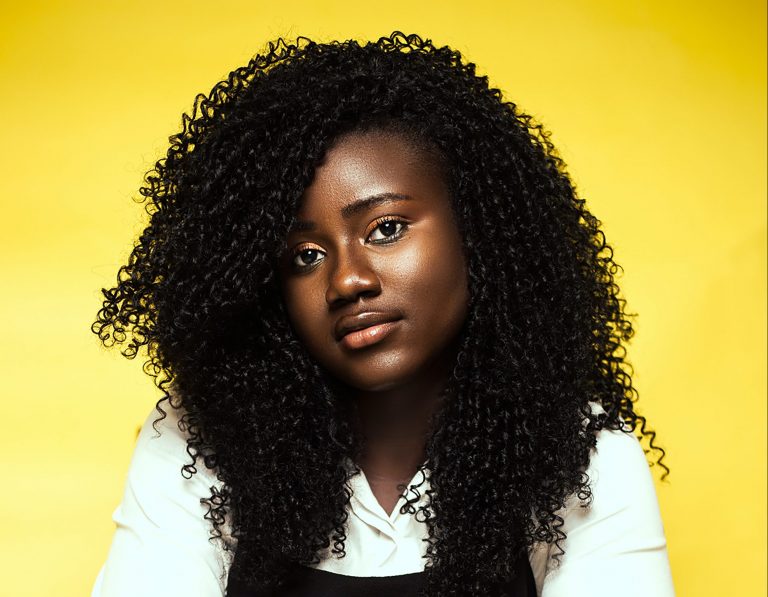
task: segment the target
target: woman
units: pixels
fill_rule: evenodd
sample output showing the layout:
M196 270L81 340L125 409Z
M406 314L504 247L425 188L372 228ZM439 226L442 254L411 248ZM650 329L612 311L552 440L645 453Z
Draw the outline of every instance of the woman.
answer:
M374 43L278 42L199 99L142 189L151 218L92 327L106 345L121 343L128 358L148 347L146 368L164 395L140 432L123 501L113 516L119 527L93 595L547 595L672 595L666 545L648 465L634 430L663 458L633 403L635 397L622 346L634 334L613 279L618 268L596 220L578 197L546 133L452 50L397 32Z

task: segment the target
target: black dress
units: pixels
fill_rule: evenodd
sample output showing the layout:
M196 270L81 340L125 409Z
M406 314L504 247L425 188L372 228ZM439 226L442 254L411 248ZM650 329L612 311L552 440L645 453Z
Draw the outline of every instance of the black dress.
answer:
M269 593L258 591L233 581L227 587L227 597L299 597L416 597L423 587L426 573L422 572L382 577L359 577L343 575L294 564L288 573L289 583L280 590ZM536 597L536 588L528 557L523 557L515 568L515 579L503 585L493 596L498 597Z

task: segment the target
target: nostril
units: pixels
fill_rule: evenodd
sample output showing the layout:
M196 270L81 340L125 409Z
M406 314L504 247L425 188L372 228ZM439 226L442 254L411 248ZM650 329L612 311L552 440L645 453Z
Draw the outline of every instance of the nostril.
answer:
M379 294L381 290L381 285L378 276L369 271L364 273L347 274L346 276L333 277L330 281L326 293L326 300L329 305L339 302L348 302L357 300L360 296L375 296Z

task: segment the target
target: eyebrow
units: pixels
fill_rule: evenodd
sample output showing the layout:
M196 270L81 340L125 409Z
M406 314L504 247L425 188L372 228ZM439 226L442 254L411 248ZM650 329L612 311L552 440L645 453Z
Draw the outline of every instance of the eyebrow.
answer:
M341 214L344 219L348 219L357 214L378 205L403 200L413 200L411 196L404 194L388 192L384 192L362 198L348 205L344 206L341 210ZM317 224L313 221L297 220L291 231L301 231L314 230Z

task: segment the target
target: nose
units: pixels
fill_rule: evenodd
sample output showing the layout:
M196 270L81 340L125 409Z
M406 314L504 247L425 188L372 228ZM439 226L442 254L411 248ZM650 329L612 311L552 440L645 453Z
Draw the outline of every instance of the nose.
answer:
M375 296L381 292L381 286L380 279L366 256L364 247L349 247L338 250L336 262L330 272L328 286L326 292L326 300L329 305L345 302L353 302L361 295Z

